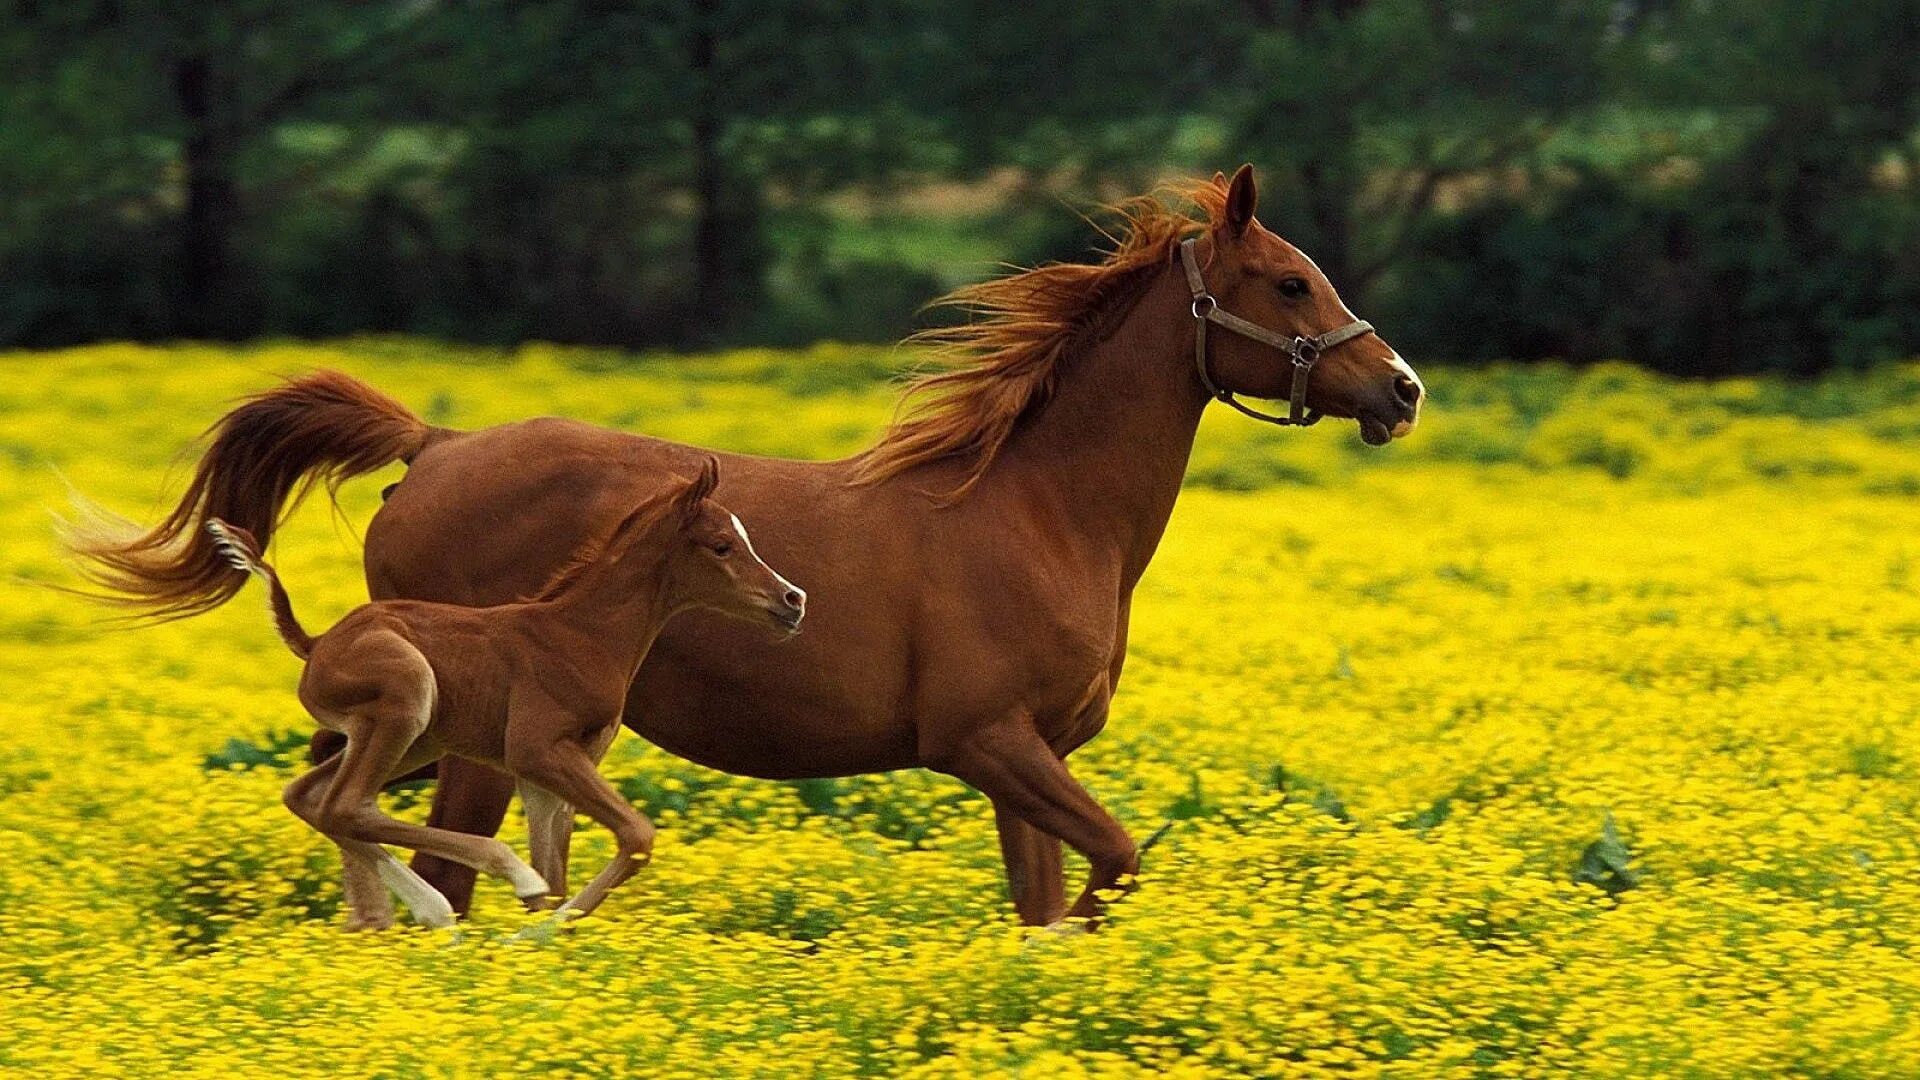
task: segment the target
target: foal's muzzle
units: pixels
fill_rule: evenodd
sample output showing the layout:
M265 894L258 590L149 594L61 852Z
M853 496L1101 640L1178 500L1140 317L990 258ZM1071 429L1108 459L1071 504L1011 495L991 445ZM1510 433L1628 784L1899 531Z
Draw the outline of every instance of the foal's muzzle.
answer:
M791 635L799 632L805 613L806 593L799 588L789 586L783 593L776 597L768 597L766 610L770 618L776 626Z

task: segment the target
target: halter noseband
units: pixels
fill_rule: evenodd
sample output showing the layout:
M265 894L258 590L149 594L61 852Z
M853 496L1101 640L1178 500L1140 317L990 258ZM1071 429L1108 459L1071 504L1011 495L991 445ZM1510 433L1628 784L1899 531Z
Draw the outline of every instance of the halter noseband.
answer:
M1199 377L1210 396L1255 419L1283 426L1310 426L1322 418L1320 412L1306 408L1305 396L1312 369L1325 351L1375 330L1369 322L1358 320L1315 337L1289 336L1268 329L1222 310L1214 297L1207 291L1195 253L1195 238L1187 238L1180 244L1180 257L1192 295L1191 311L1196 324L1195 363ZM1293 367L1288 416L1282 417L1260 412L1236 400L1232 391L1219 387L1210 376L1207 348L1207 323L1217 323L1225 329L1276 348L1288 356Z

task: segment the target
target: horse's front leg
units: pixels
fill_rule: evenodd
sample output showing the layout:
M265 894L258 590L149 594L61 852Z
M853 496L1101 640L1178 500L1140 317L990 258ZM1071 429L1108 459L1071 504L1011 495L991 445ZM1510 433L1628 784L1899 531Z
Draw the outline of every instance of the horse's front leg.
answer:
M1029 717L1021 715L970 732L929 764L976 787L993 801L997 811L1014 815L1031 828L1068 844L1089 860L1089 876L1085 887L1065 916L1095 920L1102 911L1098 892L1121 884L1138 870L1137 847L1121 825L1074 779L1052 747L1038 733ZM1028 839L1018 847L1022 867L1030 866L1037 846ZM1003 825L1001 836L1005 852L1008 833ZM1030 900L1031 909L1038 911L1041 904ZM1034 881L1028 887L1044 887L1044 882Z
M1033 827L1011 808L996 801L995 816L1011 899L1023 924L1045 926L1059 922L1066 912L1061 839ZM1057 733L1047 741L1061 761L1104 728L1120 660L1124 659L1124 617L1121 628L1121 644L1109 677L1093 687L1089 699L1070 719L1058 726L1042 725L1042 729Z
M999 800L994 800L995 818L1011 899L1022 922L1032 926L1045 926L1059 921L1065 915L1064 876L1061 840L1027 823L1018 813Z

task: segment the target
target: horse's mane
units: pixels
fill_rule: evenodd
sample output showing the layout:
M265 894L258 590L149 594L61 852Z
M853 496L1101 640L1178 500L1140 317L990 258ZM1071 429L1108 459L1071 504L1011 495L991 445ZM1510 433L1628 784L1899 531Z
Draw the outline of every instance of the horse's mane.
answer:
M1217 180L1170 183L1153 193L1102 208L1115 219L1115 228L1101 230L1113 246L1098 264L1052 263L956 289L933 305L960 309L970 316L965 324L917 332L908 343L932 347L937 369L911 379L889 431L858 463L857 483L875 483L936 460L965 461L966 477L947 497L961 499L978 482L1021 421L1044 405L1056 387L1061 363L1113 328L1115 314L1129 308L1154 270L1169 263L1178 241L1219 221L1224 210L1226 186ZM1206 215L1197 218L1183 204Z

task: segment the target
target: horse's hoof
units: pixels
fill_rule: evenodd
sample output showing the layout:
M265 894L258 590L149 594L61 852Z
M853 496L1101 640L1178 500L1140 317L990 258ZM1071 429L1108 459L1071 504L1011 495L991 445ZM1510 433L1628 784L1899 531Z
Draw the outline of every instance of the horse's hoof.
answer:
M342 926L344 930L351 933L370 932L390 929L393 924L393 918L389 915L382 917L349 917Z
M531 912L539 912L555 910L565 898L548 893L541 893L519 897L526 911Z
M1090 921L1084 918L1063 918L1041 928L1044 932L1058 936L1078 936L1090 933L1092 929Z

